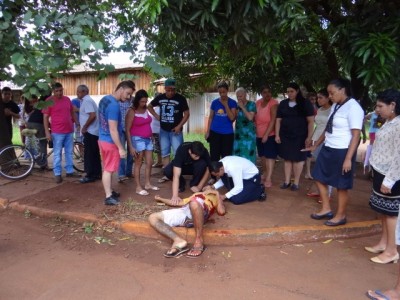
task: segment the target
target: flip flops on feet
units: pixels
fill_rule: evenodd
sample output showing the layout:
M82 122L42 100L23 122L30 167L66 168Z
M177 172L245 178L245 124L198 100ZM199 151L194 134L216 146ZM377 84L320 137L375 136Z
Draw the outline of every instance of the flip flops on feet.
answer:
M382 291L378 290L372 291L373 290L368 290L366 294L368 298L372 299L373 300L390 300L390 298L388 296L384 295Z
M149 192L145 190L140 190L142 191L136 191L137 194L142 196L146 196L149 195Z
M167 258L175 258L179 257L183 254L189 251L190 250L188 246L187 245L183 247L175 246L174 246L167 251L167 252L162 255Z
M150 185L151 186L145 186L145 189L148 190L152 190L157 191L161 189L159 187Z
M163 183L167 181L169 181L169 179L165 176L164 176L158 180L158 183Z
M202 255L207 248L205 245L201 245L203 246L193 246L190 250L186 255L186 257L191 258L197 258Z

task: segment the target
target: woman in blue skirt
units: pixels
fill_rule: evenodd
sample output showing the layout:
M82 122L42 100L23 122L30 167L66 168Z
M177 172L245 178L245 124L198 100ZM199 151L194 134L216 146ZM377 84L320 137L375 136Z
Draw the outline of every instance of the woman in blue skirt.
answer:
M348 190L352 188L355 165L355 160L356 152L360 139L360 134L364 118L364 114L363 110L357 101L351 97L351 90L350 81L346 79L337 79L330 82L327 88L330 100L334 103L332 107L325 131L314 145L307 150L314 151L320 144L324 143L319 154L313 170L312 175L316 182L322 202L322 208L316 213L311 214L311 218L316 220L329 219L324 224L328 226L335 226L347 224L346 210L348 199ZM328 185L337 189L338 201L338 206L336 214L332 213L328 193Z

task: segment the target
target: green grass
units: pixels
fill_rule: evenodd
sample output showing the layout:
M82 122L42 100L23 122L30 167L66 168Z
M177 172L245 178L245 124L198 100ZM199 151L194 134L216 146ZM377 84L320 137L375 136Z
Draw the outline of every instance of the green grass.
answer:
M12 142L13 144L22 145L21 137L20 132L19 126L17 125L13 125L13 133Z
M209 150L209 144L205 139L204 134L192 133L187 133L185 134L184 135L184 141L198 141L202 142L205 147ZM21 140L19 127L17 125L13 125L13 136L12 140L13 144L17 144L20 145L22 144ZM369 128L369 124L366 124L365 127L366 134L367 136L367 140L369 140L369 134L368 136Z
M204 134L192 133L186 133L188 134L184 134L184 140L185 142L194 141L200 141L209 151L209 144L205 139L205 138Z

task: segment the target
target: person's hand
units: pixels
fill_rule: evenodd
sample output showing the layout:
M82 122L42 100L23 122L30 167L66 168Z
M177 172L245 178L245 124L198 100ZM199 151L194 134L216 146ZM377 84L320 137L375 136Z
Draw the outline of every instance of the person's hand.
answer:
M45 134L47 141L51 141L52 139L50 132L46 132Z
M171 201L171 205L174 206L178 206L179 204L182 200L179 196L172 196Z
M200 191L200 190L198 186L193 186L190 188L193 193L201 192Z
M307 148L311 146L312 146L312 142L311 138L307 138L305 141L305 147Z
M4 111L5 116L12 116L12 112L9 108L5 108Z
M281 144L281 140L279 136L276 136L275 139L276 143Z
M342 167L342 175L343 175L351 170L352 164L351 160L349 159L345 159Z
M210 190L214 190L213 189L212 185L208 185L204 187L203 187L202 191L205 192Z
M226 214L226 210L224 205L218 205L217 210L217 214L221 216L225 215Z
M182 127L178 125L179 126L177 126L172 129L172 133L173 132L176 134L180 134L182 130Z
M83 126L81 130L82 134L86 133L87 131L87 127L85 126Z
M138 155L138 154L135 148L133 147L129 147L129 151L132 156L135 157Z
M302 152L309 152L307 151L311 152L314 152L316 148L316 146L314 145L312 145L310 146L300 150Z
M221 104L226 108L224 109L229 109L228 100L228 98L225 100L220 99Z
M391 193L391 188L389 188L382 184L380 189L382 193L387 194Z
M269 136L268 135L264 135L261 140L261 143L266 143L266 141L267 141Z
M219 197L221 201L223 201L227 199L226 195L221 195L220 193Z
M367 140L365 135L364 137L363 135L363 144L365 144Z
M122 148L118 150L120 151L119 152L120 158L126 158L127 154L126 150Z

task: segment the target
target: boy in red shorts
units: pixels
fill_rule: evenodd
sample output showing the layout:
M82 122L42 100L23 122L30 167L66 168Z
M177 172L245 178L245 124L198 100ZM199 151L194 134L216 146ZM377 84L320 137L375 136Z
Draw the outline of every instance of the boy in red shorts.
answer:
M126 151L121 142L122 129L124 125L121 120L119 101L129 101L135 89L135 84L131 81L122 81L117 87L113 94L105 96L100 100L98 114L99 112L99 146L103 162L103 168L102 181L106 196L105 205L115 205L119 204L119 193L113 191L111 187L112 183L112 174L118 171L120 158L126 158Z

